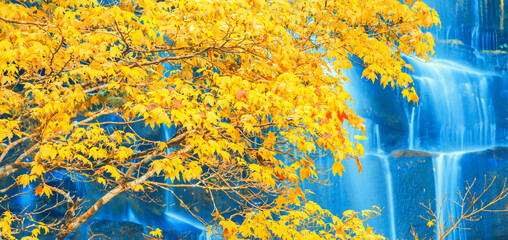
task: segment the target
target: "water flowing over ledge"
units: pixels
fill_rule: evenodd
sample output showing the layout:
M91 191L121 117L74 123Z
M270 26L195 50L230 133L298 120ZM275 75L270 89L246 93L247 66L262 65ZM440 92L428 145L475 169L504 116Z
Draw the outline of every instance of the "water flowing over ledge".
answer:
M399 95L400 90L382 89L378 83L372 84L361 78L361 69L357 68L345 72L352 82L347 88L355 101L354 108L365 120L368 138L365 142L366 155L362 160L365 172L358 174L354 162L345 162L347 174L340 178L329 175L331 186L308 186L317 194L309 197L337 215L348 209L358 210L368 209L375 205L384 208L382 215L369 223L375 230L391 239L411 239L409 231L414 226L421 235L436 236L419 216L425 214L420 204L447 196L451 200L457 200L456 190L463 188L465 180L481 179L485 176L503 178L508 176L508 117L508 63L506 53L491 53L497 50L506 51L507 36L503 0L488 1L484 0L448 1L431 0L429 5L435 8L441 16L443 24L442 29L433 29L437 44L437 57L427 64L408 56L407 61L414 66L413 78L420 100L419 105L409 104ZM121 198L118 202L108 204L94 219L99 222L92 227L100 228L101 223L122 222L115 226L128 226L147 225L181 233L190 233L193 239L206 239L205 228L180 208L172 193L158 195L166 206L146 206L134 199ZM481 224L465 226L471 231L458 230L447 239L508 239L507 215L484 214ZM174 130L162 127L152 137L166 141L174 134ZM443 209L434 209L443 213L456 215L458 209L448 203ZM180 192L175 188L175 193L197 199L201 196L198 191ZM32 199L22 197L16 202L20 207L27 206ZM331 159L321 158L316 161L330 168ZM93 194L94 189L78 189L79 194ZM72 237L79 240L85 237L80 231ZM204 206L202 211L207 213L206 199L199 199Z
M432 202L433 210L444 215L445 222L449 222L449 215L457 216L460 209L451 201L459 201L457 191L463 192L466 182L489 180L497 176L499 185L508 175L508 105L508 80L506 54L501 52L496 54L487 51L499 49L506 41L506 29L499 28L500 18L488 18L485 14L497 12L500 1L471 0L458 3L454 1L430 1L430 5L440 11L444 28L433 30L438 44L436 58L427 63L408 57L407 61L415 68L412 74L420 100L418 104L408 104L396 90L383 89L378 82L373 85L360 77L362 69L354 68L343 73L352 81L346 88L354 99L354 109L365 121L368 139L363 142L367 153L363 160L364 173L358 174L353 162L345 164L347 173L341 178L328 176L333 184L331 189L318 186L310 187L320 196L313 199L337 213L349 209L360 211L375 205L384 208L382 215L370 223L376 231L391 239L411 239L410 228L415 227L419 235L433 238L436 234L419 215L425 215L425 209L419 204ZM508 239L507 214L484 213L479 223L466 223L460 226L471 230L455 230L447 239L463 240L468 239ZM440 210L437 206L435 199L441 200L446 196L448 200ZM499 27L489 28L485 23L496 20ZM491 198L500 187L496 186L486 198ZM460 40L460 46L454 45L451 40ZM463 16L474 16L465 23ZM497 206L508 206L506 199ZM320 159L325 164L332 160ZM466 11L457 15L458 10Z

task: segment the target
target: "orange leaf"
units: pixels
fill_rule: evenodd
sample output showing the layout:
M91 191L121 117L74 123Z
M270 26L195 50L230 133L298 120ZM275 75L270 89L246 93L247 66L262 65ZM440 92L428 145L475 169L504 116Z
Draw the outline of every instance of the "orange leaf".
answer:
M344 122L344 119L348 120L349 119L347 114L345 112L341 112L340 109L338 112L337 110L337 115L340 121L343 122Z
M324 133L322 137L323 137L324 140L326 140L330 138L331 136L331 134L327 132L325 133Z
M315 91L314 91L317 96L321 96L322 94L320 88L316 88Z
M161 105L159 104L152 104L147 107L147 111L151 111L157 108L161 107Z
M329 110L326 114L326 118L329 119L333 118L332 117L332 114Z
M42 185L39 185L36 189L35 191L36 195L42 195L43 188Z
M243 99L241 98L246 99L247 99L247 92L244 90L239 91L236 95L237 100L238 99Z
M172 101L172 105L176 108L178 109L182 107L182 104L180 100L174 99Z
M164 66L160 64L161 65L157 65L156 67L156 71L160 74L162 75L164 72Z
M277 177L281 180L285 180L285 176L281 173L277 173Z
M288 70L284 65L280 64L278 64L281 69L283 72L287 72Z
M359 172L359 173L363 172L363 169L358 157L357 156L355 157L356 161L356 166L358 166Z

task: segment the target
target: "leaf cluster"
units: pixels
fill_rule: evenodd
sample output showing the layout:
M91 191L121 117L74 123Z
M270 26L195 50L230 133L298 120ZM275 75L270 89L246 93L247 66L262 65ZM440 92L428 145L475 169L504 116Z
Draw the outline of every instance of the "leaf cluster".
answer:
M254 238L352 238L375 237L370 229L363 227L363 220L352 213L340 219L306 200L299 186L303 181L320 181L321 168L312 159L327 154L334 160L333 172L340 175L344 172L343 161L354 159L362 171L359 159L363 154L362 136L351 138L346 126L365 131L363 121L351 108L352 99L341 83L350 80L341 72L356 65L364 66L363 76L384 86L399 87L410 102L418 99L407 71L411 68L402 57L411 55L428 60L434 45L432 35L421 30L439 23L438 14L420 1L369 0L361 1L214 0L206 1L104 0L46 0L42 1L1 1L0 6L0 142L0 178L9 183L0 192L8 194L1 200L7 204L25 195L51 199L52 204L31 206L22 211L10 211L9 204L1 205L15 219L1 222L3 236L21 236L33 228L27 222L41 222L59 239L63 239L96 214L102 206L124 192L151 202L155 191L167 191L175 196L177 202L205 225L215 225L214 229L225 237ZM177 190L185 188L200 192L213 207L208 214L197 213ZM77 193L58 183L65 179L77 184L96 185L103 193L98 200L80 198ZM36 217L64 208L63 216L54 220ZM233 205L216 200L219 195L231 200ZM254 225L264 223L264 230Z

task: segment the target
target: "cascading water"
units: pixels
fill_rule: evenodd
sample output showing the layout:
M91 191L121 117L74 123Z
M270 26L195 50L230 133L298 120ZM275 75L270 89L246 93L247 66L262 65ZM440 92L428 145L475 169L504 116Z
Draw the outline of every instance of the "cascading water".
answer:
M412 74L420 100L419 105L409 104L397 94L401 89L392 91L361 79L361 69L353 69L345 72L352 82L345 87L355 100L353 108L365 121L368 140L363 143L367 152L362 160L364 173L358 174L354 161L344 161L346 172L342 178L330 176L332 187L309 186L316 195L309 197L337 215L348 209L359 211L369 209L374 205L384 208L382 215L367 223L377 232L391 239L412 239L409 233L411 227L415 226L420 229L430 229L417 216L425 214L419 203L434 199L442 200L444 196L453 201L457 200L457 191L468 176L482 176L487 173L487 167L471 170L464 164L471 162L471 152L483 160L486 148L492 156L487 166L504 169L502 151L492 147L506 145L508 133L508 109L508 79L504 72L508 67L506 59L483 55L481 51L497 49L503 38L486 31L485 10L493 7L481 7L497 2L481 0L449 1L430 0L430 6L436 8L442 17L443 28L434 32L438 43L444 43L437 48L447 53L437 52L438 58L426 63L408 58L415 70ZM185 212L170 192L163 196L166 206L162 210L164 223L181 232L193 232L197 239L206 239L205 228ZM123 207L120 211L125 220L146 224L148 218L144 217L134 208ZM489 220L489 233L481 232L474 236L481 239L497 230L498 240L508 236L508 231L495 224L503 219L499 220ZM475 239L467 231L456 230L446 239L455 240ZM444 215L457 215L457 208L448 200L440 211ZM175 130L162 126L159 139L167 141L175 134ZM489 64L490 59L495 59L498 66L487 69L480 64ZM324 165L334 161L328 159L320 159ZM361 133L350 131L351 137ZM449 40L453 40L454 46L450 47ZM453 51L459 51L455 54L445 55ZM469 17L460 19L456 15ZM427 236L432 236L433 232L428 232Z
M337 211L349 209L358 210L369 208L370 204L385 207L382 218L385 223L373 222L374 229L392 239L412 239L408 232L412 226L419 227L428 236L432 235L432 228L427 227L424 220L418 219L417 215L426 215L420 204L431 200L434 211L443 213L443 219L449 227L449 215L459 216L458 208L452 201L458 202L457 190L463 191L465 181L482 178L497 171L491 170L472 171L467 165L471 163L472 156L482 156L491 151L501 151L495 146L506 146L508 142L507 106L508 102L508 78L505 73L507 61L484 54L483 50L495 49L502 39L499 34L486 33L486 14L494 8L488 4L498 4L479 0L468 0L463 2L430 0L430 5L443 13L443 28L435 31L436 41L442 44L438 47L437 58L425 63L411 58L406 59L414 68L412 75L420 100L418 104L408 104L394 91L384 89L361 78L361 69L356 68L343 72L352 81L344 87L355 100L353 108L365 121L368 140L363 142L367 154L362 161L365 172L357 176L353 164L346 163L346 170L351 170L341 178L332 190L323 189L318 191L343 197L340 201L332 204L325 201L323 205ZM489 234L486 227L470 232L456 228L446 239L452 240L482 239ZM497 226L501 218L486 217L484 226ZM436 208L435 199L442 200L445 195L448 199L441 210ZM495 236L508 237L508 230L497 227ZM469 15L472 21L462 23L463 19L456 15ZM506 158L498 157L501 164L506 164ZM407 218L406 214L413 214L414 218ZM352 130L351 135L359 134ZM385 183L382 187L379 182Z
M408 144L409 144L408 148L411 150L415 149L414 148L414 134L415 128L414 130L415 112L415 107L412 107L411 109L411 113L409 119L409 131Z
M394 199L393 187L392 178L388 157L384 152L381 147L381 142L380 138L381 138L379 131L379 126L377 123L374 128L376 138L376 142L377 154L381 160L383 170L385 174L386 185L387 189L387 194L388 210L390 218L390 233L391 239L397 239L396 229L396 225Z
M165 195L166 212L171 212L172 208L174 207L175 201L174 196L171 192L167 191L165 193L166 197ZM161 127L162 135L162 139L165 143L166 142L176 133L173 129L168 128L166 125L162 125ZM167 149L166 152L168 155L171 149ZM173 188L169 189L172 190L172 189Z
M460 161L463 154L457 153L447 154L441 153L433 158L433 165L435 173L434 177L436 193L436 201L438 201L436 212L441 219L445 224L445 226L451 226L459 216L460 218L461 208L458 204L462 203L458 190L463 195L461 172L461 165ZM447 239L464 240L466 239L466 234L462 223L458 229L454 230ZM436 230L436 239L439 239L439 236L443 234Z
M390 234L391 238L389 239L397 239L396 226L396 221L394 198L393 186L391 172L389 164L388 156L384 155L380 156L380 157L382 165L382 168L385 174L387 192L388 212L390 219Z
M499 142L496 136L496 126L495 97L491 93L499 81L503 81L503 77L495 73L473 69L450 61L436 60L430 63L422 64L411 62L415 68L414 78L421 94L422 100L418 106L418 113L427 116L414 123L414 107L411 115L409 147L420 150L438 152L438 156L433 158L436 200L440 202L447 196L440 209L436 204L435 211L439 213L446 226L452 226L450 216L457 218L460 214L460 210L456 203L461 203L456 191L463 191L461 185L462 181L460 167L461 151L471 151L493 147ZM465 230L459 228L452 231L447 239L463 240L467 237ZM416 146L412 144L415 128L417 129L419 140Z
M480 13L481 15L480 6L480 1L476 0L473 4L474 8L474 23L471 40L471 44L474 48L478 49L482 49L480 47L480 34L481 36L480 27Z
M410 128L410 142L412 133L417 128L420 132L416 133L420 140L419 144L413 148L420 150L449 151L460 151L475 148L493 147L496 143L496 122L494 108L494 100L490 93L503 78L495 73L485 72L460 65L451 61L435 60L429 63L420 63L416 61L410 61L415 70L413 76L419 89L421 100L416 108L418 113L427 116L412 124L412 130ZM414 109L411 117L414 121Z
M179 232L183 235L190 233L194 236L196 240L204 240L208 239L206 234L207 230L205 226L196 220L186 212L178 208L179 204L175 197L173 189L169 187L169 189L165 191L165 197L164 202L165 206L164 215L168 223L175 223L170 227L174 230ZM162 140L166 142L172 138L176 133L175 129L162 125L161 129L162 133ZM169 178L167 181L168 184L172 184ZM168 149L166 153L168 153L172 150Z

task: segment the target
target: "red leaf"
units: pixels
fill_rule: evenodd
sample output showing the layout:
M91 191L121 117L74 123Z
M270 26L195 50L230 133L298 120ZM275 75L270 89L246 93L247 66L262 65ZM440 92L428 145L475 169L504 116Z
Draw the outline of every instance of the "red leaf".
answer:
M331 136L331 134L327 132L328 133L324 133L322 137L323 137L324 140L326 140L330 138Z
M180 100L174 99L172 101L172 105L176 108L178 109L181 108L182 104Z
M280 64L278 64L280 68L281 68L283 72L287 72L288 70L284 65Z
M285 176L281 173L277 173L277 177L281 180L285 180Z
M314 91L317 96L321 96L322 94L320 88L316 88L315 91Z
M161 107L161 105L159 104L152 104L148 106L147 109L149 111L151 111L157 108Z
M327 118L321 118L319 122L320 126L321 125L325 124L329 122Z
M329 119L333 118L332 117L332 114L329 110L326 114L326 118Z
M363 169L358 157L357 156L355 157L356 161L356 166L358 166L359 172L359 173L363 172Z
M35 191L36 195L42 195L42 192L43 188L40 184L36 189Z
M255 152L256 156L256 157L260 165L265 166L266 166L265 163L264 159L261 155L260 156L258 151L257 151Z
M347 114L345 112L341 112L339 109L337 112L337 115L340 121L343 122L344 122L344 119L348 120L349 119Z
M237 100L238 99L243 99L241 98L246 99L247 99L247 92L244 90L239 91L236 95Z

